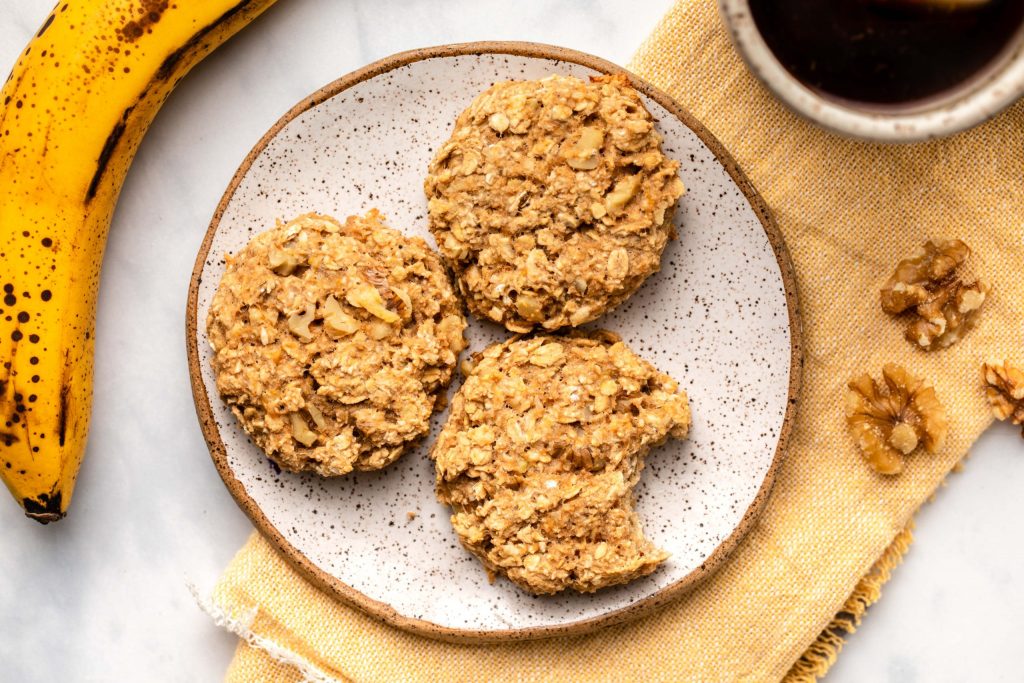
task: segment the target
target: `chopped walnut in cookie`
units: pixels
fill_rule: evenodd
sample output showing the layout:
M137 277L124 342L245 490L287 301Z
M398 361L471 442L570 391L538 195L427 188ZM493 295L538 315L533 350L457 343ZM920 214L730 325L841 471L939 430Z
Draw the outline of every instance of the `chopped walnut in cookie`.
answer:
M1008 361L1001 363L990 361L982 365L982 375L985 388L986 396L992 408L993 415L1000 420L1010 420L1013 425L1024 425L1024 370Z
M968 262L971 252L968 246L959 239L929 241L912 257L901 261L881 291L881 306L885 312L894 315L912 313L916 318L907 328L905 335L908 340L927 350L945 348L959 341L975 321L990 290L989 286L971 274Z
M948 431L948 423L945 411L930 384L912 375L901 366L887 363L883 368L883 383L878 383L866 373L850 381L845 405L847 423L858 447L872 468L882 474L899 474L904 468L903 456L911 454L922 445L928 453L935 453L941 448Z

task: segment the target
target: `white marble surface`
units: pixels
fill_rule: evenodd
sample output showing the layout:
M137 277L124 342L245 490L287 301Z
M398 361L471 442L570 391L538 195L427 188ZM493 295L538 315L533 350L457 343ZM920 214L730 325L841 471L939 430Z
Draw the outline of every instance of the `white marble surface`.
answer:
M347 71L394 52L426 45L481 39L519 39L564 44L624 63L670 3L666 0L540 1L428 0L284 0L201 65L172 96L143 143L118 207L104 269L98 327L96 402L90 445L70 518L45 528L27 521L7 495L0 496L0 678L12 681L219 681L235 646L235 638L217 629L196 607L185 584L208 587L252 528L225 490L210 462L193 413L183 342L184 301L194 256L220 194L251 144L296 100ZM1003 426L985 434L963 472L919 516L917 543L829 677L829 681L1019 681L1019 654L1024 641L1017 622L1024 607L1024 554L1018 522L1024 515L1024 444L1015 430ZM0 0L0 69L7 70L52 6L52 0Z

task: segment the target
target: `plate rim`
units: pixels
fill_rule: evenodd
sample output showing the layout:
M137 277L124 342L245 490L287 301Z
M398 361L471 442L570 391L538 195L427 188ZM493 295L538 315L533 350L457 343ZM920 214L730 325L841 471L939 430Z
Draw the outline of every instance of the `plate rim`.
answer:
M197 416L214 465L232 496L257 529L294 568L320 590L392 626L424 636L455 642L496 643L587 633L597 629L635 619L685 593L714 573L744 538L765 507L790 437L801 390L803 357L801 320L796 276L783 236L762 197L722 143L703 125L669 95L624 68L602 58L573 49L533 42L513 41L478 41L421 48L400 52L368 64L325 85L294 105L260 138L238 167L218 204L199 249L190 280L186 310L186 343L190 380ZM226 452L202 378L198 347L198 290L212 242L228 204L256 159L287 124L304 112L362 82L416 62L431 59L486 54L509 55L569 62L607 74L623 73L635 89L657 102L690 129L710 150L742 192L762 225L780 269L786 298L791 346L787 405L773 459L756 494L738 524L697 569L646 597L604 614L563 624L500 630L454 628L403 615L389 604L370 598L316 565L283 536L251 497L229 467Z

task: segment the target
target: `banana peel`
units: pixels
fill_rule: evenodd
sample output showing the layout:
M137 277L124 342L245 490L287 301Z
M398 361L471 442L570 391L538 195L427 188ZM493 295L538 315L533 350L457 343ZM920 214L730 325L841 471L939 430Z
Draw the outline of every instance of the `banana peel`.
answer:
M138 145L161 105L184 75L208 54L273 4L274 0L71 0L57 4L22 54L0 93L0 477L29 517L45 524L65 516L85 450L92 402L96 304L102 258L115 203Z

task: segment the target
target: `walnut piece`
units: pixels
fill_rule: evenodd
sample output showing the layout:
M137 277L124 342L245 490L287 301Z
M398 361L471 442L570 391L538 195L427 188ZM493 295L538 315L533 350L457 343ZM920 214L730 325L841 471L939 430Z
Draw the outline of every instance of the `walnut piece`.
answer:
M1024 425L1024 370L1008 361L1001 363L990 361L982 365L982 374L986 395L992 408L993 415L1000 420L1010 420L1013 425Z
M621 213L629 202L637 193L640 187L642 178L639 174L626 176L617 182L612 191L605 197L605 208L608 214L617 215Z
M354 333L360 329L360 324L356 319L344 312L340 304L333 294L327 297L322 307L322 315L324 322L324 328L329 335L333 338L340 338Z
M948 423L945 411L930 384L912 375L901 366L887 363L883 368L883 383L879 384L866 373L850 381L845 405L847 424L861 452L873 469L882 474L899 474L904 468L903 456L908 455L922 445L927 452L934 453L941 448L948 431Z
M373 315L387 323L399 322L400 316L396 313L388 309L377 287L371 284L359 284L346 292L346 299L350 305L365 309Z
M292 429L293 437L298 442L307 447L313 446L317 439L317 434L310 429L305 421L299 413L292 412L289 417Z
M287 323L289 331L302 341L307 343L313 341L313 335L309 328L315 317L316 309L315 305L311 304L307 304L303 312L294 314L288 317Z
M594 127L582 127L578 140L573 144L566 144L563 153L569 166L577 170L595 170L600 164L600 153L604 143L604 133L601 129Z
M277 275L286 276L292 274L301 263L294 252L289 251L277 248L271 248L268 253L268 258L270 267Z
M901 261L881 291L881 306L885 312L893 315L912 314L916 317L907 327L905 337L927 351L946 347L958 342L975 321L990 290L988 285L970 274L968 262L971 251L960 239L934 241L930 239L913 257Z

